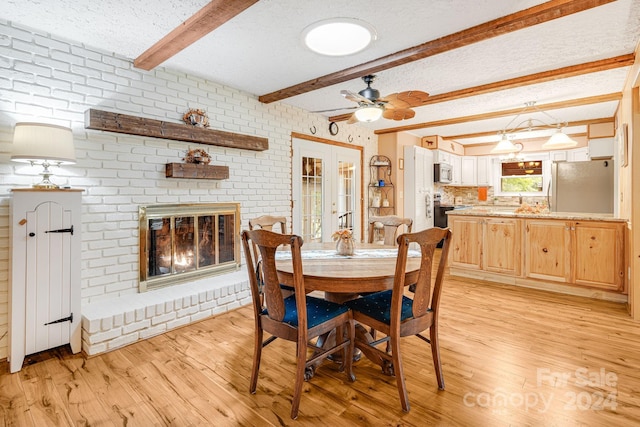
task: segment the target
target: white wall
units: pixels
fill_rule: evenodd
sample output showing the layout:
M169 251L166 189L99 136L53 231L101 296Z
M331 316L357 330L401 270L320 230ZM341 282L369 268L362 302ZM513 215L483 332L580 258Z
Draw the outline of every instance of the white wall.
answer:
M60 39L0 20L0 249L0 359L7 357L9 234L8 208L11 188L29 186L40 179L34 170L9 160L15 122L32 121L51 123L72 127L78 164L55 170L54 183L84 189L82 219L82 305L116 296L138 293L138 206L147 204L234 201L241 203L242 226L246 227L248 218L266 214L290 216L291 167L290 160L291 131L307 134L314 125L317 130L315 136L345 142L350 135L354 145L365 145L365 159L369 159L377 150L377 137L371 132L355 125L343 126L337 136L330 136L326 119L282 103L260 104L255 96L191 75L162 68L148 72L133 68L133 60ZM84 111L92 108L176 122L180 122L183 113L190 108L204 108L208 112L211 128L269 138L269 150L259 152L132 136L84 129ZM230 179L221 181L168 179L164 176L165 163L180 162L187 148L206 148L212 156L212 164L230 166Z

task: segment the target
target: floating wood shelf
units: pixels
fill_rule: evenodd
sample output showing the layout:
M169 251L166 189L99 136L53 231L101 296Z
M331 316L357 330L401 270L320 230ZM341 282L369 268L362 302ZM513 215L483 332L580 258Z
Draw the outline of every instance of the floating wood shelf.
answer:
M168 163L166 166L166 177L175 178L207 179L229 179L229 166L220 166L200 164Z
M85 128L134 135L182 141L257 151L263 151L268 149L268 138L239 134L217 130L192 126L184 124L168 122L93 109L85 111Z

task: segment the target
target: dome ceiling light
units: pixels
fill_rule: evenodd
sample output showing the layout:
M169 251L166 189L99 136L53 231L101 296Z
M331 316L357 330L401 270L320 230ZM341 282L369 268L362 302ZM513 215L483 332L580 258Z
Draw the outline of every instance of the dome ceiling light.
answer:
M364 21L352 18L334 18L325 20L319 21L305 28L302 34L302 38L305 45L311 50L322 55L333 56L344 56L360 52L372 43L377 37L375 29L371 25Z

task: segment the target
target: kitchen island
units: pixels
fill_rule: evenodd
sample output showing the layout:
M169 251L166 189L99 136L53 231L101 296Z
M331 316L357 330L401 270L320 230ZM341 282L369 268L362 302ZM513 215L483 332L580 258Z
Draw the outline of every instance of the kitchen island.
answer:
M627 230L626 221L609 214L559 213L522 214L514 212L512 208L503 210L491 207L447 211L449 227L452 231L451 252L449 256L450 274L466 277L620 302L627 302L627 292L625 243Z

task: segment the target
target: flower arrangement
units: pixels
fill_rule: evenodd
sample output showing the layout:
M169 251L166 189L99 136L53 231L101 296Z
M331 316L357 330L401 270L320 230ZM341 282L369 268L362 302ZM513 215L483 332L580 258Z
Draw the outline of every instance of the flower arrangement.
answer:
M332 238L334 241L338 241L340 239L351 239L353 238L352 231L348 229L342 229L344 230L339 230L335 232L332 234Z
M209 127L209 120L206 111L199 109L190 109L186 112L185 112L182 119L187 124L200 127Z
M210 155L206 151L202 149L191 149L186 152L185 157L181 160L183 160L187 163L198 164L204 164L206 165L210 163L211 159Z

